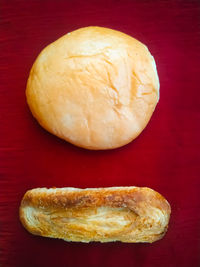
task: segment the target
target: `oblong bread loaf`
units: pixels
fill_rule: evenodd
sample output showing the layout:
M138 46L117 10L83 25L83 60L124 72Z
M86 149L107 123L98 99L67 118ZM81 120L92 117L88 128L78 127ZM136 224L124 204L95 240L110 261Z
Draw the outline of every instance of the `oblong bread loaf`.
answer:
M163 237L167 229L171 211L170 206L165 198L155 191L149 188L133 187L88 188L82 189L68 187L64 188L38 188L27 191L22 200L20 208L20 219L25 228L33 234L47 237L58 238L68 241L89 242L93 241L108 242L114 241L129 242L153 242Z

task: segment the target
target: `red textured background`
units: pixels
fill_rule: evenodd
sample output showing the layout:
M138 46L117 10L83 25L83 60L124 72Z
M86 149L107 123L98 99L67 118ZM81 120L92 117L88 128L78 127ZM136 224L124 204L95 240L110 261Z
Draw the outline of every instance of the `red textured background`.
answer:
M27 267L77 266L150 267L193 267L200 266L200 108L200 1L133 1L129 0L83 1L79 0L69 1L0 1L0 154L0 266ZM31 65L42 48L68 32L87 25L105 26L122 31L133 36L146 44L155 58L157 64L161 87L161 98L152 119L143 133L132 143L119 149L110 151L89 151L77 148L57 138L43 130L32 117L26 104L25 93L26 82ZM83 187L122 186L125 185L148 186L163 194L171 204L172 212L168 233L163 239L152 244L94 243L89 244L71 243L31 235L22 226L18 218L18 208L22 197L26 190L36 187L66 186Z

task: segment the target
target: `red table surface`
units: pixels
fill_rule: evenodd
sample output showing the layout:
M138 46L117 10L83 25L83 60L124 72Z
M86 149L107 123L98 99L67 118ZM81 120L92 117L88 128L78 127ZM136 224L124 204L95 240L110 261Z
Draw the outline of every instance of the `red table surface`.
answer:
M1 1L0 6L0 127L0 256L0 266L34 267L69 266L142 267L146 266L189 267L200 266L200 160L200 90L199 86L200 82L200 1L133 1L129 0L83 1L36 1ZM25 94L26 83L31 66L39 52L48 44L70 31L89 25L109 27L129 34L146 44L156 59L160 81L160 101L150 122L142 134L133 142L119 149L107 151L90 151L78 148L53 136L41 128L33 118L26 103ZM61 240L43 238L29 234L22 226L18 217L18 210L21 199L26 190L36 187L61 187L65 186L80 187L132 186L131 185L150 187L164 195L171 204L172 212L168 232L163 239L152 244L98 243L68 243Z

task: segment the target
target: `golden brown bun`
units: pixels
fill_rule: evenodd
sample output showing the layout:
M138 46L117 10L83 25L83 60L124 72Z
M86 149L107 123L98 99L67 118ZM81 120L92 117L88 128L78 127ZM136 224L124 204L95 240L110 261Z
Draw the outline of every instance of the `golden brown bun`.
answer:
M62 239L69 241L89 242L93 241L108 242L114 241L129 242L153 242L163 237L167 230L171 210L169 204L165 198L153 190L148 188L130 187L112 187L108 188L92 188L88 189L66 188L49 189L43 188L34 189L26 192L21 203L20 210L20 219L25 228L33 234L49 237Z
M85 27L67 34L45 48L40 54L36 60L31 70L27 85L26 94L28 103L33 115L44 128L55 135L75 145L90 149L110 149L122 146L130 142L138 136L147 124L151 117L159 98L159 82L155 62L153 58L145 45L133 38L121 32L101 27Z

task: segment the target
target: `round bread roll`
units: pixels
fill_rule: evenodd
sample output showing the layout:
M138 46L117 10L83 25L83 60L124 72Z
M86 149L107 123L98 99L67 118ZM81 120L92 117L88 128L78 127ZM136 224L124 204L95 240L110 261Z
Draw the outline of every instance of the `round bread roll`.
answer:
M28 81L26 91L27 101L33 115L38 121L40 125L53 134L73 144L84 148L97 150L117 148L130 142L140 134L147 124L151 117L159 98L159 82L154 59L145 45L133 38L125 34L115 30L99 27L86 27L74 31L65 35L45 48L38 56L31 70Z

